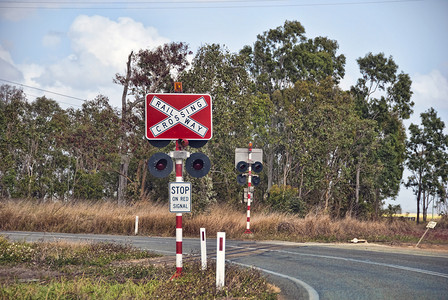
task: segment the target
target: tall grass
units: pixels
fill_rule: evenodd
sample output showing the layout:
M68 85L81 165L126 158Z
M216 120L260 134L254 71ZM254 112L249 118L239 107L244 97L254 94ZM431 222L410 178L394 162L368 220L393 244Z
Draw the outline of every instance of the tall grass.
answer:
M175 236L175 215L169 212L168 205L143 201L127 206L123 206L110 202L93 203L84 201L74 203L52 202L41 203L23 200L1 200L0 205L0 230L40 231L55 232L115 234L129 235L134 234L135 216L139 215L139 235ZM414 240L419 238L425 226L417 227L413 222L396 220L364 221L348 217L336 221L329 216L322 214L310 214L303 218L291 214L270 212L256 208L252 209L251 229L254 233L253 237L257 239L278 239L303 242L308 241L345 242L354 238L388 242ZM239 209L225 204L221 204L211 207L206 213L196 214L184 214L183 223L183 230L184 236L197 237L200 227L206 227L208 236L213 236L220 231L225 231L228 238L248 238L244 233L246 225L246 212L244 208ZM426 240L431 239L432 233L428 233Z

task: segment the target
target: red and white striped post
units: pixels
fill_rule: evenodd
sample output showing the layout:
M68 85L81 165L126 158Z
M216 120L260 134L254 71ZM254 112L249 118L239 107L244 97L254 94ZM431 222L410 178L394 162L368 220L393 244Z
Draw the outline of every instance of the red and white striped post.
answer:
M248 183L247 202L247 222L246 229L244 233L248 234L252 233L250 229L250 218L251 198L251 185L252 165L252 142L249 142L248 155Z
M182 213L176 213L176 272L171 278L171 280L178 277L182 275L182 234L183 236L182 227ZM175 168L176 178L175 182L183 182L183 159L176 158L175 164ZM176 141L176 151L181 151L181 146L179 145L179 141Z

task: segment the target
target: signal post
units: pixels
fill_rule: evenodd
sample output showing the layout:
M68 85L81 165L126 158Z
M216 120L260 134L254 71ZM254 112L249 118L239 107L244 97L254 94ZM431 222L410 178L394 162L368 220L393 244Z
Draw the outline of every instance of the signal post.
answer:
M260 182L260 177L256 175L254 177L251 172L259 173L263 170L262 159L262 149L252 149L253 144L250 142L247 149L245 148L236 148L235 153L235 167L237 171L241 173L237 177L237 182L241 185L245 185L247 179L247 194L245 193L244 198L247 199L247 212L246 229L244 233L251 234L252 232L250 229L251 205L253 188L252 185L257 186ZM247 170L247 174L243 174L246 172Z
M212 101L210 95L188 94L176 93L178 94L146 94L145 109L145 115L146 137L151 145L160 148L167 146L172 140L176 141L175 151L170 152L169 155L162 153L156 153L149 158L148 163L149 173L158 178L168 177L173 169L173 159L175 162L174 166L175 172L175 182L169 182L169 206L170 212L176 213L176 272L171 279L181 276L182 272L182 213L191 213L191 183L183 181L183 162L185 158L185 168L191 177L200 178L208 174L211 166L209 158L204 153L191 153L185 150L188 146L199 148L205 145L212 136ZM182 92L182 85L178 81L175 85L175 91Z

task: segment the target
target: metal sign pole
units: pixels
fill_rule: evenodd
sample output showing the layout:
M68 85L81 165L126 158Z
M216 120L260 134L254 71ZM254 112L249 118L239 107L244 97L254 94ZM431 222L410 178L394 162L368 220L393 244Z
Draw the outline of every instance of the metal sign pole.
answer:
M176 273L171 277L171 281L174 278L180 277L182 273L182 233L183 235L182 228L182 213L176 213ZM176 178L176 182L183 182L183 159L176 158L175 166ZM178 141L176 141L176 151L180 151L181 149Z
M248 183L247 202L247 222L246 229L244 233L248 234L252 233L250 229L250 217L251 197L251 189L252 161L252 144L250 141L248 151L249 149L248 156Z
M427 233L429 229L434 229L437 223L438 222L432 221L431 221L427 224L426 229L426 230L418 242L415 247L418 247L420 243L423 239L424 237Z

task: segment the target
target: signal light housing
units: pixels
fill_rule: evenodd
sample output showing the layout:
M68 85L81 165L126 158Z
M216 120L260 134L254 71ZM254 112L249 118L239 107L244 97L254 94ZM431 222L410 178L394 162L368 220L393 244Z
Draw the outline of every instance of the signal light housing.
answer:
M249 164L247 162L243 161L239 161L236 166L236 170L240 172L241 173L246 172L248 170Z
M171 141L172 140L148 140L149 143L153 146L159 148L163 148L167 146Z
M186 170L192 177L196 178L200 178L203 177L207 175L210 169L211 165L209 158L204 154L202 153L194 153L190 155L190 157L186 159L185 166Z
M158 178L161 178L169 176L173 169L173 162L171 157L164 153L156 153L150 157L148 161L148 167L150 174Z
M261 172L263 168L263 164L261 162L257 161L256 162L252 164L252 169L251 167L252 171L254 171L255 173L259 173Z
M204 146L208 141L209 140L189 140L189 146L193 147L194 148L199 148Z
M258 186L260 184L260 180L261 181L259 176L253 176L251 179L251 181L254 186Z
M238 174L240 175L237 175L237 183L241 185L245 185L247 182L247 176L242 174Z

